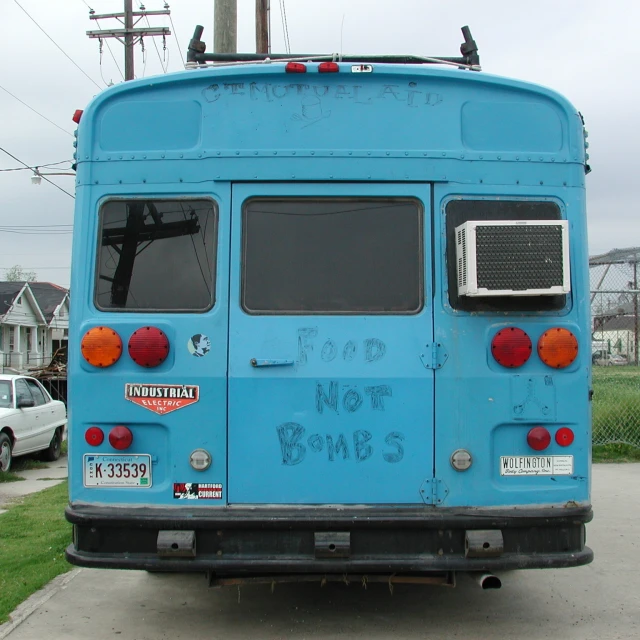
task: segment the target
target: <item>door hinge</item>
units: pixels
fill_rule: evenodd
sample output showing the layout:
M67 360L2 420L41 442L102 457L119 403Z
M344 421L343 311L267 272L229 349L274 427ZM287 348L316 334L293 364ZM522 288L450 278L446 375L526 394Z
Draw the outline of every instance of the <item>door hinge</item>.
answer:
M425 479L420 488L420 494L425 504L432 505L439 505L443 504L450 491L442 479L435 478Z
M442 344L438 342L428 343L425 347L424 351L420 354L420 358L425 368L434 370L442 368L448 358L448 354L444 349Z

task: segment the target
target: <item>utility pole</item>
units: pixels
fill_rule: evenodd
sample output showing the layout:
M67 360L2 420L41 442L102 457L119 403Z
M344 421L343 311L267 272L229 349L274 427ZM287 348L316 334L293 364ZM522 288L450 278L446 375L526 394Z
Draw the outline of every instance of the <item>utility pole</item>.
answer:
M256 53L262 53L267 54L270 52L269 43L269 13L270 9L269 4L269 0L256 0Z
M124 0L124 13L103 14L97 15L90 9L90 19L98 20L115 18L123 24L124 28L95 30L85 32L89 38L115 38L125 46L125 80L134 80L134 46L145 37L161 36L165 38L172 33L167 27L161 27L135 28L135 26L143 17L161 15L170 15L169 6L165 1L165 10L147 11L142 4L140 11L132 11L132 0Z
M237 53L237 0L215 0L214 11L214 53Z

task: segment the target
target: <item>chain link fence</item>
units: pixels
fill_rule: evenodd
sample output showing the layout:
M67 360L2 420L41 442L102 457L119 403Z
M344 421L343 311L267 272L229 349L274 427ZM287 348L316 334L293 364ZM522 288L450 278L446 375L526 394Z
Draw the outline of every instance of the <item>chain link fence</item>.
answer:
M593 366L593 444L624 443L640 448L640 371L638 350L640 334L640 305L639 274L640 248L615 249L605 254L590 258L591 313L592 317L591 354Z

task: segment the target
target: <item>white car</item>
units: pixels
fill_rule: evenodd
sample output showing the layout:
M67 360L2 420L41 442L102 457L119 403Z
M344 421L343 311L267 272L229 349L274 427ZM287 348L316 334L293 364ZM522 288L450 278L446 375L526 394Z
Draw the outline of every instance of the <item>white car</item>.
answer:
M38 381L30 377L18 375L0 375L0 473L9 471L13 457L41 451L45 460L53 461L59 458L67 420L64 402L55 401Z

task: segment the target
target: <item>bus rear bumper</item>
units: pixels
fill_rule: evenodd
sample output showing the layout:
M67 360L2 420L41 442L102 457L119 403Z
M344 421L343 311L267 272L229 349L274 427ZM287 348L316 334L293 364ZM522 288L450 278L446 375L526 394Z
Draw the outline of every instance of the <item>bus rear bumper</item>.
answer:
M414 574L434 572L495 572L514 569L571 567L587 564L593 560L593 552L586 545L585 524L592 519L592 507L491 509L412 507L307 507L285 506L270 507L162 508L118 506L106 507L75 504L67 508L66 517L74 526L73 542L65 553L70 563L85 567L135 569L155 571L204 572L223 577L296 574Z

